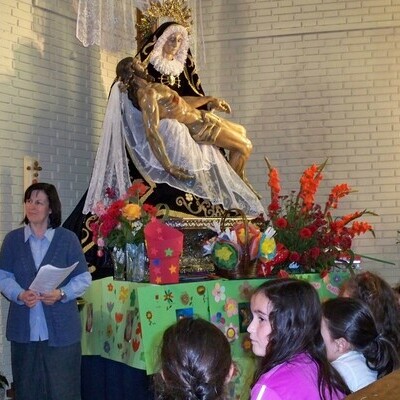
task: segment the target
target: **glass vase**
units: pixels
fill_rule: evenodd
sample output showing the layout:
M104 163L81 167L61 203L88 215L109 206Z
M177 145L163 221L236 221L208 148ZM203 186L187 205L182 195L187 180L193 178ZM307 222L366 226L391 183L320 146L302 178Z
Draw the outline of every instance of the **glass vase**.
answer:
M111 252L111 257L113 262L114 272L114 280L120 280L122 281L126 279L126 254L125 249L121 248L114 247Z
M141 282L147 280L148 268L148 261L145 244L143 243L136 244L134 243L126 243L126 280L136 282Z

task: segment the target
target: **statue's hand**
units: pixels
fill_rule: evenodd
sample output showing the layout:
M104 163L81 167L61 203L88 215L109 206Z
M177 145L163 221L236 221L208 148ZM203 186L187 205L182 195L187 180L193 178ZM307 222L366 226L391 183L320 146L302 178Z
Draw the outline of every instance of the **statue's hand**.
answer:
M189 174L188 171L180 167L173 165L172 165L168 168L168 172L176 178L180 180L189 180L194 178L194 176Z
M215 110L224 112L230 114L231 112L231 108L229 104L224 100L222 99L214 98L214 99L208 102L207 105L208 110L212 112Z

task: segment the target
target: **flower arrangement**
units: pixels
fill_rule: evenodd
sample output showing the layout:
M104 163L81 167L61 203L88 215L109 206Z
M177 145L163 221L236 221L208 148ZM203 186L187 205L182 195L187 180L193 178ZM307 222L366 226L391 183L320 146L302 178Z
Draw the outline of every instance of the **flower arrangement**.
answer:
M367 214L372 215L377 215L369 210L358 211L339 217L334 217L332 213L338 206L339 200L351 193L352 189L345 183L337 185L333 187L324 206L315 203L315 196L323 176L322 173L327 161L320 165L312 165L304 171L300 179L300 189L298 193L293 192L288 196L282 196L278 170L266 160L269 169L268 178L268 185L271 190L271 201L268 207L268 215L270 219L270 223L276 232L274 237L277 243L277 255L271 260L261 265L264 273L274 273L281 270L296 272L317 272L324 273L329 271L339 259L349 260L348 265L352 265L355 256L351 249L354 238L369 231L374 235L373 227L367 222L358 221L359 218Z
M120 198L116 198L114 190L109 188L106 191L107 200L111 202L107 206L101 202L96 205L94 212L98 218L96 221L90 224L90 228L93 234L93 242L98 245L98 257L104 255L104 247L124 249L127 243L133 243L138 244L144 242L144 228L151 218L156 216L160 208L160 205L155 206L141 202L141 199L149 189L141 180L136 180L128 190L126 194Z

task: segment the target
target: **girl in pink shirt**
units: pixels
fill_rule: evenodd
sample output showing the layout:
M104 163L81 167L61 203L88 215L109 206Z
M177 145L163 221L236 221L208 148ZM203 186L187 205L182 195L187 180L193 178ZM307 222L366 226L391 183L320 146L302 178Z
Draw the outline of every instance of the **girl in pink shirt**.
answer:
M320 330L321 322L321 306L317 292L308 282L296 279L288 279L269 280L257 288L251 299L251 310L253 318L248 328L254 354L260 357L260 361L255 377L251 392L251 400L339 400L344 398L350 391L338 373L332 368L327 359L326 352Z

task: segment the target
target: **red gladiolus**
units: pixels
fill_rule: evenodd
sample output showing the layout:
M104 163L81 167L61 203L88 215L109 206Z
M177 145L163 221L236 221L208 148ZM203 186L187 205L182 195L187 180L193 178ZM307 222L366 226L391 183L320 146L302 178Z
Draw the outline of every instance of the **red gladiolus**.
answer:
M278 196L279 196L280 191L281 189L280 185L280 181L278 172L276 168L272 168L269 173L268 175L269 177L268 185L271 189L271 197Z
M303 206L305 210L310 210L315 201L315 194L322 179L322 175L319 167L314 164L304 171L303 175L300 179L300 191L299 196L303 201Z
M337 208L338 202L339 199L344 197L349 194L351 190L349 186L346 184L339 184L341 185L336 185L331 191L328 202L326 204L326 209L331 208Z
M350 222L362 216L363 214L363 212L360 212L356 211L356 212L349 214L346 215L341 218L342 220L343 225L347 225Z
M273 196L271 202L268 207L268 211L271 218L272 218L278 213L280 209L279 200L278 196Z
M294 190L288 197L279 195L281 188L278 173L266 159L269 170L269 177L268 184L271 189L271 202L268 207L269 216L276 231L275 238L277 245L277 253L272 262L276 270L287 268L290 262L295 262L305 271L321 272L325 273L331 269L342 252L347 252L351 249L353 237L369 231L373 232L371 225L365 222L354 221L365 214L374 214L366 210L354 212L338 218L332 215L332 211L338 207L339 200L351 193L351 188L345 183L337 185L333 187L325 204L325 209L315 202L315 196L322 179L322 171L325 166L326 162L318 166L313 165L306 169L300 179L300 189L297 195Z
M338 220L333 222L330 224L330 229L337 234L341 232L344 226L344 222L342 220Z
M359 235L367 232L368 231L372 231L372 226L368 223L366 222L354 221L352 225L351 229L350 229L353 235Z

